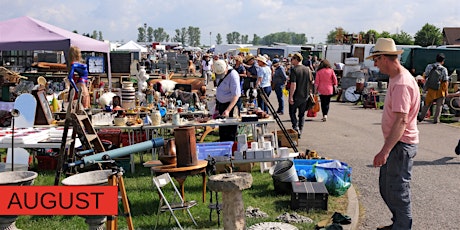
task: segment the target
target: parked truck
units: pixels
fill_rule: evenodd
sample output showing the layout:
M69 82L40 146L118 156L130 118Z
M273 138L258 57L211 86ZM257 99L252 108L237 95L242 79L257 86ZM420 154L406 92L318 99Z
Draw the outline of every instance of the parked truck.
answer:
M448 70L449 76L455 70L460 71L460 48L405 48L400 60L402 65L406 68L411 71L414 76L422 75L425 69L428 64L436 62L436 55L443 52L446 58L444 65Z

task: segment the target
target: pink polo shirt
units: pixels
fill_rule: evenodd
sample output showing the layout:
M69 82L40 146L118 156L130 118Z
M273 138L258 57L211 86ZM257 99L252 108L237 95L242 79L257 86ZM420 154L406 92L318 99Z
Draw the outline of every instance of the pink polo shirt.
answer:
M381 124L383 133L385 139L389 136L391 128L394 123L396 118L395 113L398 112L407 114L408 120L406 127L400 141L409 144L415 144L419 143L419 132L417 126L417 117L420 106L420 94L418 85L413 76L404 67L403 70L398 76L390 77L387 93L385 98L384 107Z

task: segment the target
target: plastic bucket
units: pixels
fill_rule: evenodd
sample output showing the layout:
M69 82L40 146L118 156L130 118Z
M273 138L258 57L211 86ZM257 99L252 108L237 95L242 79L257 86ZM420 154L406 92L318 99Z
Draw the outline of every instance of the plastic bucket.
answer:
M271 168L270 167L270 171L269 171L273 178L278 180L282 182L286 182L299 181L298 176L296 171L294 165L293 161L289 160L285 160L287 161L282 161L277 164Z
M299 180L293 162L289 160L288 160L280 162L271 168L270 168L269 172L272 177L274 185L275 192L278 194L290 194L292 191L292 187L291 182Z

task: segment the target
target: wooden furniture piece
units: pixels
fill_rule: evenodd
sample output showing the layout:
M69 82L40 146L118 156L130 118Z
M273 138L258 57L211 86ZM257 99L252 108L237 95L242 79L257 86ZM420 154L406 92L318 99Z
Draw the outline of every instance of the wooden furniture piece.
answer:
M201 173L203 181L202 201L205 202L206 196L206 167L208 163L206 160L198 160L198 164L194 166L182 167L177 167L176 164L166 165L152 166L150 170L156 174L156 175L160 175L165 173L169 173L179 184L182 198L185 200L185 195L184 182L188 176L195 175Z

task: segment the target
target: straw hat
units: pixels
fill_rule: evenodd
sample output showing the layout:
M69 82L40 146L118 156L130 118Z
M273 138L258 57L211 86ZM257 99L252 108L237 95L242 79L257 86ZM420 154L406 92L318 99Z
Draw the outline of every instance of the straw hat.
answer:
M267 60L264 56L260 56L260 55L255 59L258 61L260 61L266 64L267 64Z
M37 79L37 83L43 86L45 86L47 82L45 78L43 76L39 76Z
M251 60L252 59L254 59L254 56L252 54L248 54L247 56L246 54L245 61L246 62L247 62Z
M398 55L404 52L402 51L404 50L397 50L396 47L394 40L390 38L378 38L378 39L374 48L374 50L371 55L366 58L367 59L371 59L376 56L381 55Z
M243 58L241 56L237 55L238 56L234 56L233 59L236 61L238 61L242 63L243 62Z
M227 66L226 62L224 60L220 59L215 62L214 61L213 67L215 74L219 75L225 73Z

